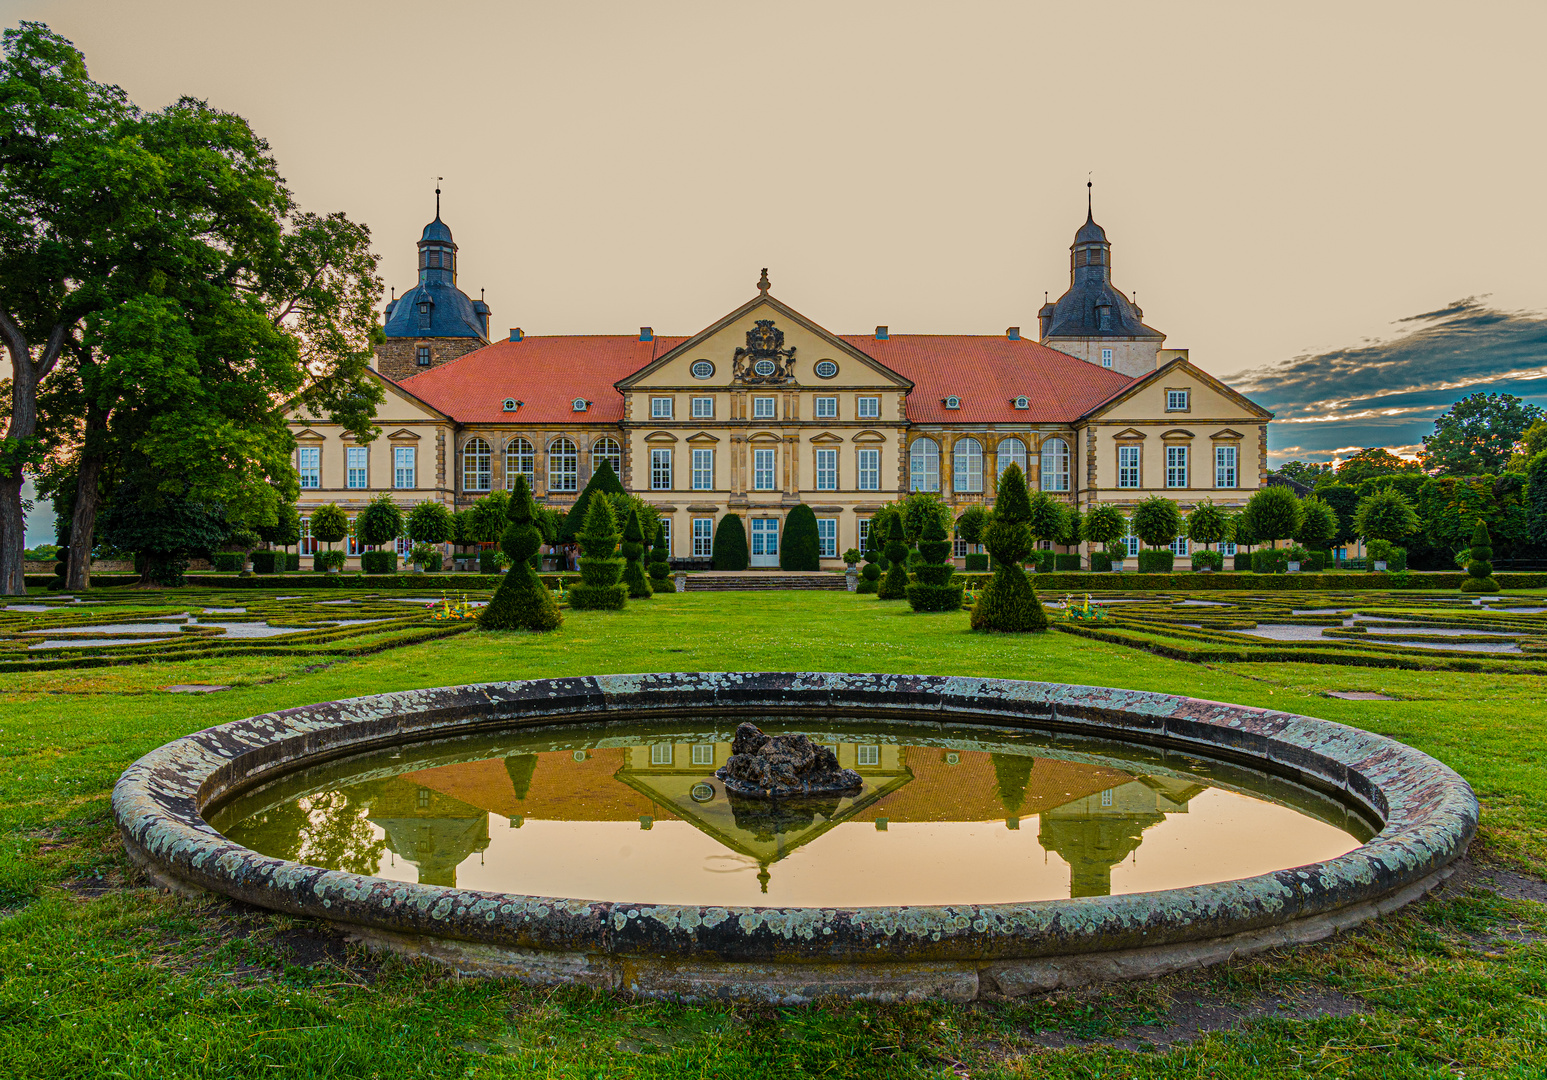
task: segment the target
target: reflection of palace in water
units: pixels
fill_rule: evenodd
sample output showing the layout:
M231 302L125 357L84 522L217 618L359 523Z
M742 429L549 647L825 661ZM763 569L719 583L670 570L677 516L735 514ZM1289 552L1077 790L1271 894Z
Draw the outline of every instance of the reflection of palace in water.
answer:
M457 866L490 845L489 814L500 815L515 829L529 820L637 822L645 830L659 821L684 820L732 851L758 863L764 883L770 866L842 823L871 823L879 831L910 822L1000 822L1017 831L1023 818L1038 818L1038 843L1071 866L1071 896L1109 895L1112 868L1136 852L1145 830L1186 807L1206 787L1179 779L1141 775L1096 765L1027 756L876 743L829 742L841 765L858 771L866 782L858 795L810 803L769 804L729 796L712 774L730 756L729 742L664 743L519 755L424 769L353 789L394 855L417 866L420 883L455 885Z

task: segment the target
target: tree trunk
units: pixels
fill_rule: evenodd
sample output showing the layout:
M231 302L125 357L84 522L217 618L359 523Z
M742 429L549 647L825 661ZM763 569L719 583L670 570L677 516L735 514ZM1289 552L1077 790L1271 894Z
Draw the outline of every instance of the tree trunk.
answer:
M91 555L96 517L100 504L100 480L106 466L106 452L107 412L94 402L88 406L82 451L78 469L75 501L71 521L70 539L65 587L72 591L90 588Z
M18 596L26 594L22 553L25 548L25 516L22 511L21 496L22 477L19 467L14 476L0 477L0 594Z
M53 367L63 349L68 328L62 324L55 327L41 357L34 361L24 335L14 320L5 312L0 312L0 339L12 360L12 415L4 438L6 442L25 443L36 434L36 396L38 384ZM20 459L24 452L11 461L13 476L0 476L0 595L26 595L23 556L25 548L25 517L21 503L23 472Z

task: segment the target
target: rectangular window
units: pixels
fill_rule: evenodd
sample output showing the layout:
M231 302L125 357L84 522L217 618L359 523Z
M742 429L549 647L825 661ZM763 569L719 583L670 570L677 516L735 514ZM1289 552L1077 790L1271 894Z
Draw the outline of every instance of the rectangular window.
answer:
M666 743L659 743L651 745L651 765L672 765L674 744Z
M822 491L834 491L838 489L838 451L834 448L820 448L815 451L815 489Z
M346 541L346 555L352 557L360 555L364 549L364 545L359 542L356 535L356 522L354 517L350 517Z
M671 419L673 415L673 397L651 397L651 418L656 419Z
M712 742L703 744L695 744L692 748L692 765L697 766L709 766L714 764L716 747Z
M320 488L320 447L301 447L298 451L298 462L299 486L304 489L309 488Z
M857 398L857 417L861 419L879 419L879 397L862 397Z
M858 527L857 532L859 544L858 548L862 553L866 551L868 546L870 534L870 528L871 524L870 519L862 519L857 522Z
M1140 446L1118 446L1118 488L1138 488L1140 484Z
M299 543L299 554L304 555L313 555L319 550L318 542L312 537L310 516L301 518L301 531Z
M753 402L753 419L776 419L776 399L772 397L754 397Z
M692 397L691 402L691 416L696 419L709 419L714 417L714 397Z
M815 402L815 417L821 419L831 419L838 417L838 399L834 397L816 397Z
M1234 557L1237 553L1235 541L1226 541L1221 543L1220 550L1223 555L1229 557Z
M428 367L431 363L431 351L429 346L418 346L416 349L416 360L417 366Z
M1176 557L1187 557L1190 552L1189 540L1184 537L1178 537L1173 540L1169 548Z
M669 560L672 549L672 523L670 518L662 516L660 520L660 525L662 532L662 539L665 551Z
M1138 538L1130 533L1129 535L1123 538L1126 548L1127 557L1136 557L1140 548L1140 542Z
M394 487L399 488L416 488L416 451L414 447L393 447L394 469Z
M714 451L710 449L702 449L694 448L692 452L692 490L712 490L714 486Z
M695 558L706 558L712 556L712 543L714 519L710 518L694 518L692 524L693 547L692 554Z
M1238 448L1232 445L1216 446L1216 487L1223 488L1234 488L1238 487L1237 468L1237 456Z
M871 491L879 490L879 472L880 450L873 448L861 448L856 451L856 486L858 490Z
M347 488L357 488L362 489L368 487L368 447L346 447L346 463L347 469L346 484Z
M775 490L775 449L754 449L754 482L753 486L755 490Z
M1103 348L1101 351L1101 360L1103 368L1111 368L1113 365L1113 350L1110 348Z
M1166 487L1171 488L1188 488L1188 446L1167 446L1165 450L1166 462Z
M1189 409L1189 390L1167 390L1167 411L1185 411Z
M651 449L651 490L672 490L672 453L670 449Z
M1113 789L1106 789L1101 792L1101 805L1104 807L1112 807L1114 800Z
M857 751L856 764L861 767L870 766L879 766L880 750L879 745L859 745Z
M817 518L819 549L819 556L823 558L837 558L837 519L833 518Z

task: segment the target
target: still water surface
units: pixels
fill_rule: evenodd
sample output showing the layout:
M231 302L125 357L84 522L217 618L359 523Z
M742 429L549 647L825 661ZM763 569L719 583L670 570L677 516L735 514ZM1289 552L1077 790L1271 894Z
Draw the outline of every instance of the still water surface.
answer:
M738 717L695 718L672 725L553 728L401 747L289 774L211 812L211 823L236 842L271 856L395 880L534 895L695 905L853 906L994 903L1141 892L1235 879L1336 857L1356 847L1375 830L1338 804L1275 777L1156 749L1021 732L944 733L933 725L796 718L757 721L770 733L801 731L834 748L843 766L858 770L866 783L855 797L771 804L728 795L713 773L724 764Z

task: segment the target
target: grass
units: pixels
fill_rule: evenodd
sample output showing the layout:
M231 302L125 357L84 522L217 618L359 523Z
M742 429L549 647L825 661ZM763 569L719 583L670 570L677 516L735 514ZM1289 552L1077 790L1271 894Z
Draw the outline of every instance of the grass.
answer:
M572 612L554 635L469 633L362 655L226 654L121 667L0 673L0 1076L73 1077L1189 1077L1193 1076L1528 1077L1547 1075L1547 918L1541 903L1515 898L1536 887L1511 873L1539 876L1547 828L1547 769L1542 758L1545 680L1528 673L1400 670L1312 663L1189 663L1065 633L1012 637L968 633L965 614L913 615L904 604L822 593L666 593L616 614ZM1452 764L1475 786L1484 810L1471 883L1335 941L1148 983L999 1004L886 1006L840 1003L801 1008L647 1002L575 989L536 991L358 951L321 926L220 902L161 895L130 870L111 825L107 795L123 766L171 737L253 713L357 694L496 679L621 672L735 669L889 671L1044 679L1165 691L1304 712L1392 735ZM166 695L156 686L199 682L232 686L211 695ZM1323 696L1329 690L1381 690L1397 701L1344 701Z

